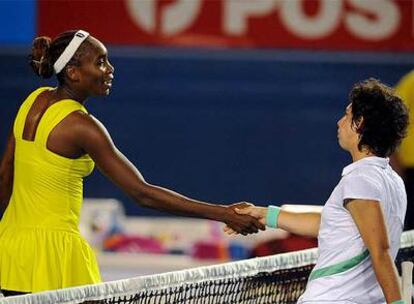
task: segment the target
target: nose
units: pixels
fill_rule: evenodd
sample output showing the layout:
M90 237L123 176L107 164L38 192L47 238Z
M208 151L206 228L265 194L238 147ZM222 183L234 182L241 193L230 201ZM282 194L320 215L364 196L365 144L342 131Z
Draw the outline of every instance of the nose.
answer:
M341 118L337 121L337 127L341 127L340 126L344 118L343 117Z
M108 62L107 67L107 73L109 74L113 74L115 70L114 66L112 65Z

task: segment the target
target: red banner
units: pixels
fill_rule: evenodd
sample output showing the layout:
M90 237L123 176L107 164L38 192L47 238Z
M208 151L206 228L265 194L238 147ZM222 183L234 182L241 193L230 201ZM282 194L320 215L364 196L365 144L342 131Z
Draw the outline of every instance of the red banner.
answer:
M73 1L39 0L38 5L38 34L52 36L69 29L84 29L104 42L113 44L195 46L297 48L337 50L388 50L410 51L414 50L414 5L412 0L127 0Z

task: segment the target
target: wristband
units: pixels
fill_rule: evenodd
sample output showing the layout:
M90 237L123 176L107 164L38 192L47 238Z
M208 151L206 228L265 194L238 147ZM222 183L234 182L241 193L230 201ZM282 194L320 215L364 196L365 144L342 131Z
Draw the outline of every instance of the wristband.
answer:
M403 300L397 300L399 301L394 301L390 304L405 304L407 303Z
M279 214L281 208L276 206L270 205L269 204L266 218L266 225L273 228L277 228Z

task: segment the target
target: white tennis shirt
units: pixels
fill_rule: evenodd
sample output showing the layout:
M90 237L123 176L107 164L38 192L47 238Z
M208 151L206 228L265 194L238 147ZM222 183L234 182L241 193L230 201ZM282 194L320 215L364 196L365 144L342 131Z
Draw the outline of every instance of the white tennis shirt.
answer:
M298 303L321 303L326 304L333 303L337 304L360 303L380 304L385 303L385 298L376 278L368 252L357 227L349 212L344 206L344 199L362 199L378 201L381 205L387 226L392 256L395 260L399 247L407 204L405 188L402 180L389 164L389 159L377 157L366 157L345 167L340 181L333 191L322 210L321 223L318 237L319 255L316 265L309 279L305 293L300 298Z

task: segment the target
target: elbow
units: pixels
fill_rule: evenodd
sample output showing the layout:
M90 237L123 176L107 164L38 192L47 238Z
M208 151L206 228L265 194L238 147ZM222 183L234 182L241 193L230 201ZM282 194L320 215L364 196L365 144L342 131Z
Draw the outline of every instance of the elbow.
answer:
M152 208L152 187L151 185L145 182L142 182L135 186L131 192L131 195L134 201L139 205L143 207L150 208Z
M370 256L372 260L375 264L376 261L382 261L390 257L390 248L389 244L382 244L384 245L374 247L369 249Z

